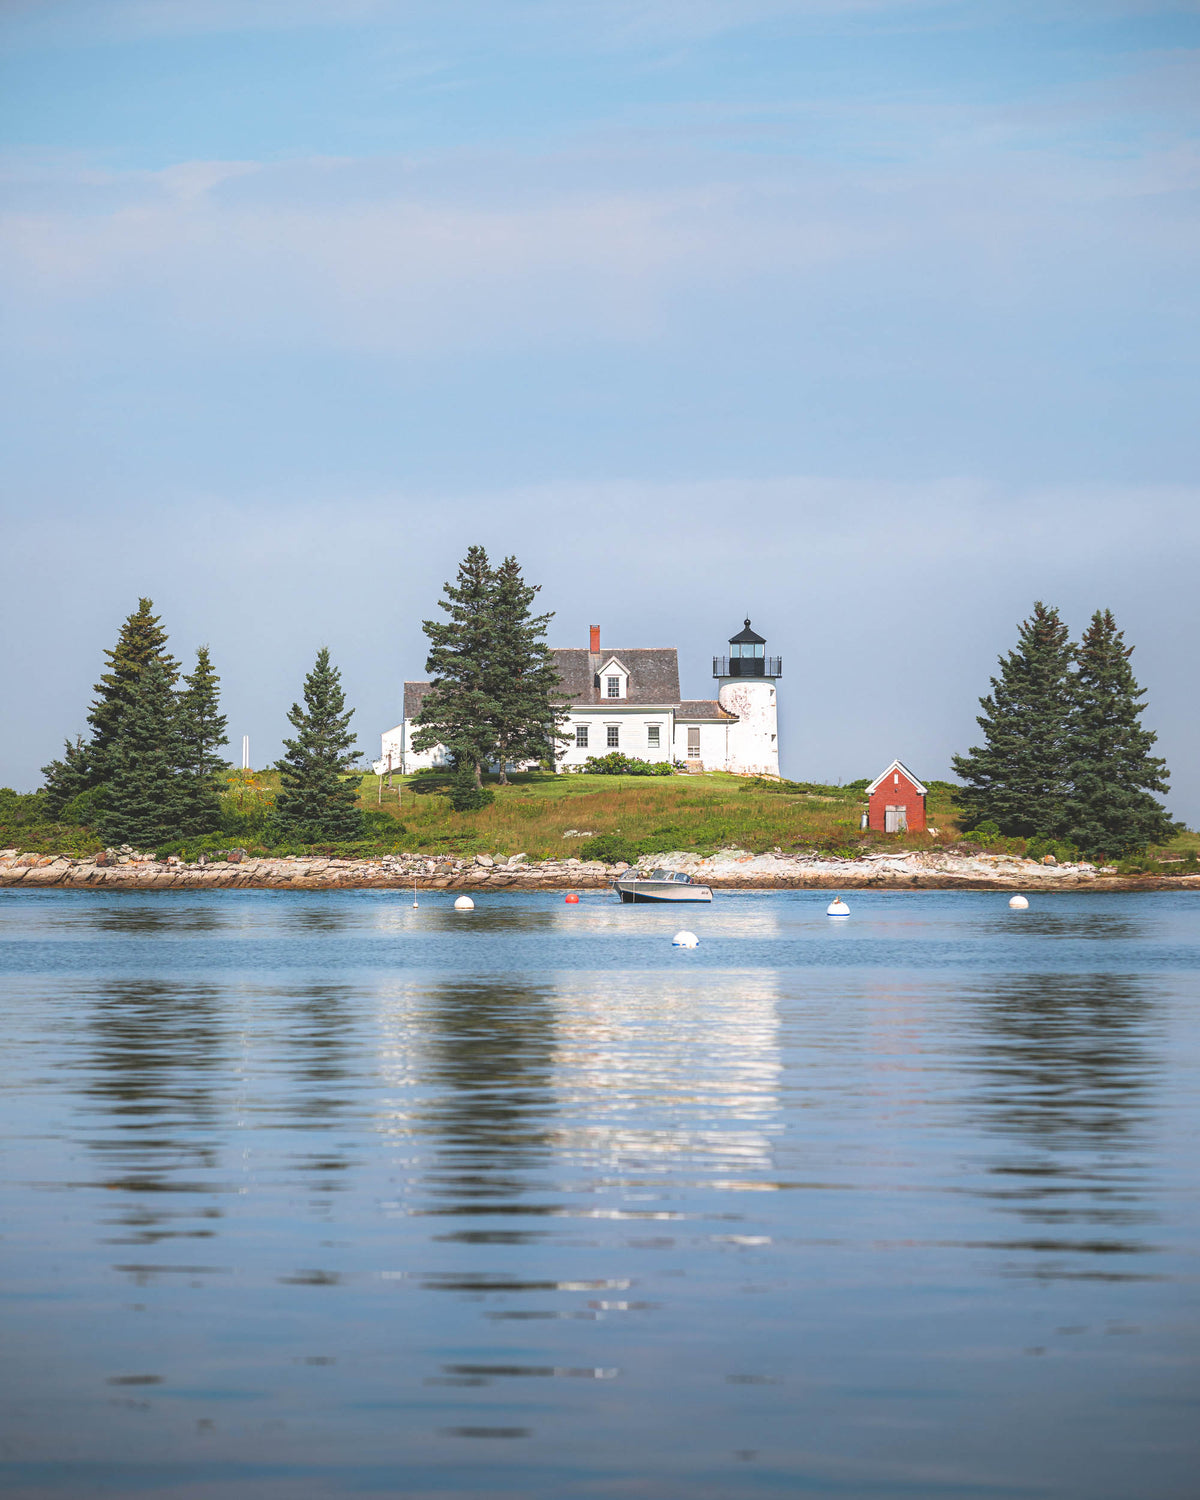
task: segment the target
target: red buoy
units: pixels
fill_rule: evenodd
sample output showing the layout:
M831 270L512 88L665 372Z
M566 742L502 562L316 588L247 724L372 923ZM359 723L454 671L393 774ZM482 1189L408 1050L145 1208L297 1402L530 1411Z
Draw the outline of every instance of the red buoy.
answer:
M578 894L571 892L566 895L565 900L566 904L578 904L579 900Z

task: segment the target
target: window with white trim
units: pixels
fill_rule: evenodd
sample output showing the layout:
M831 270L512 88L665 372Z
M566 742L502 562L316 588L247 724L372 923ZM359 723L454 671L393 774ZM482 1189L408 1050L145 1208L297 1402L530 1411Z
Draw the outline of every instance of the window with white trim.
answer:
M585 724L576 725L575 734L575 739L576 747L583 749L588 748L589 742L589 727Z
M607 725L607 744L608 748L619 748L619 736L620 730L618 725Z
M615 699L620 698L621 694L620 689L620 677L616 675L609 675L606 679L606 696L610 699Z
M647 745L648 749L660 749L660 726L656 724L647 725Z

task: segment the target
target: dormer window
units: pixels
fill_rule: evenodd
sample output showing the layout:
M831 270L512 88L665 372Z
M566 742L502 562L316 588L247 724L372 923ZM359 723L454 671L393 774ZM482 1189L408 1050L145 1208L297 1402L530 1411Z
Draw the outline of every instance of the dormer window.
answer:
M629 672L624 663L617 657L613 656L604 661L600 667L595 680L601 700L616 701L628 699L629 690Z

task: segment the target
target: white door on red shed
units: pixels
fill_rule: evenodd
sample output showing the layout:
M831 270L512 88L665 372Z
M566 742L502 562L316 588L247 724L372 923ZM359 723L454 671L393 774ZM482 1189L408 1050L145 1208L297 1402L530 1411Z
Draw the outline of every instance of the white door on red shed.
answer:
M907 831L907 810L906 806L887 805L885 809L885 832L893 833Z

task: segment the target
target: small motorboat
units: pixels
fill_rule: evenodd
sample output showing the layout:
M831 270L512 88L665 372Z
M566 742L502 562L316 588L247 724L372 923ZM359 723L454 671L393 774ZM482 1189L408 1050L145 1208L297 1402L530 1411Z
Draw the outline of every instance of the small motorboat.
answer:
M633 869L617 877L611 887L618 892L622 902L712 902L712 892L709 887L693 883L689 874L659 868L651 871L649 875L641 875Z

